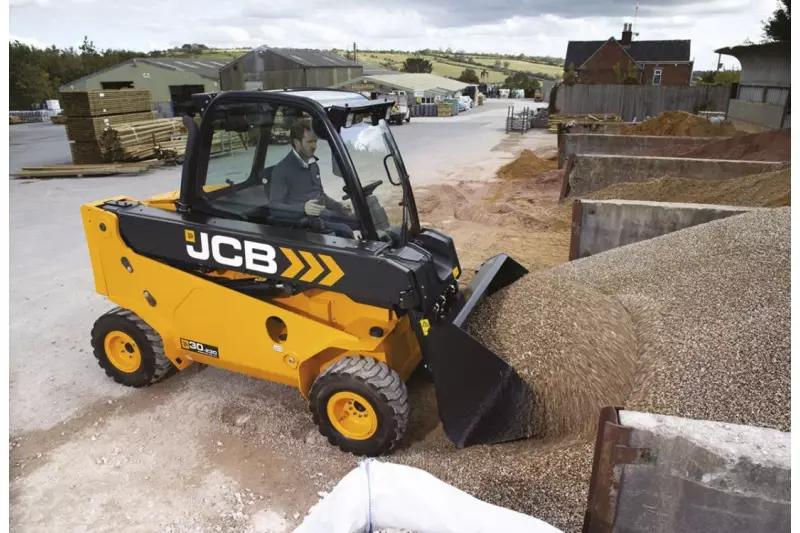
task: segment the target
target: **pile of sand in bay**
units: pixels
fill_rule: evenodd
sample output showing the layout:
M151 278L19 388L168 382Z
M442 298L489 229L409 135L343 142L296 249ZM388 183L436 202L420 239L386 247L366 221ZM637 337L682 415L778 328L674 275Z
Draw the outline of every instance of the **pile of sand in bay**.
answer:
M726 205L760 207L774 207L789 206L791 202L791 169L786 169L720 180L703 180L668 177L641 182L619 183L590 194L588 198L599 200L607 200L612 199Z
M716 124L702 117L683 111L666 111L653 118L632 126L622 126L620 133L624 135L680 136L706 137L717 136L732 136L735 132L735 128L729 123L722 123Z
M690 146L680 145L655 150L647 155L656 156L713 159L747 160L756 161L791 161L791 134L790 129L783 129L758 133L736 135L732 137L707 142L700 145L694 145Z

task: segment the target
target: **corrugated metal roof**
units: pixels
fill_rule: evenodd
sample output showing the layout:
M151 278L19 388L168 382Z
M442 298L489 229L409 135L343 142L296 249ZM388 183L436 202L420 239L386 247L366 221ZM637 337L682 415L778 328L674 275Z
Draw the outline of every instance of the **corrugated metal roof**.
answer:
M204 78L211 79L215 81L219 81L219 70L225 64L219 61L205 59L183 58L137 58L122 62L82 77L63 84L59 87L59 91L69 90L69 86L110 71L125 65L133 64L133 62L142 63L172 71L178 71L191 72Z
M402 90L413 91L425 91L442 93L442 94L463 91L469 84L432 74L422 73L394 73L392 74L386 74L366 75L361 77L356 80L351 80L338 85L345 86L357 81L367 81L375 83L394 87Z
M294 61L303 66L312 67L357 67L359 64L336 55L326 52L316 50L306 49L274 48L270 47L261 47L255 50L268 50L283 57Z
M219 70L222 65L217 61L205 59L187 58L137 58L136 61L145 63L169 70L187 72L192 72L202 77L215 80L219 80Z

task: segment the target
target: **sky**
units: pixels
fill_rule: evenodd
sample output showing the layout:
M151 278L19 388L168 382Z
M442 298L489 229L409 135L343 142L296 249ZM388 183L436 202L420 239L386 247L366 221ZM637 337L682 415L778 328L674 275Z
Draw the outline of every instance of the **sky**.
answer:
M10 0L10 37L35 46L77 47L87 35L99 49L118 48L147 51L196 42L213 47L251 48L261 45L302 48L345 48L357 43L358 49L462 49L469 52L504 53L564 57L568 40L602 40L613 36L619 38L625 22L634 22L638 40L689 39L696 70L716 68L716 49L762 39L761 25L777 7L777 0L640 0L636 16L637 0L405 0L401 2L380 2L361 0L240 0L228 3L215 0L164 0L158 3L132 0ZM738 61L728 55L721 58L725 68L739 68Z

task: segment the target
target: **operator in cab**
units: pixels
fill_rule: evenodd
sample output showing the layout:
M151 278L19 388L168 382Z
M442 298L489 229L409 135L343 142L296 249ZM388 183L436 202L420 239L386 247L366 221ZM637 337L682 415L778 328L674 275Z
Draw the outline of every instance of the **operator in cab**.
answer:
M353 230L359 227L350 206L336 201L325 194L321 180L318 158L314 156L317 146L317 137L306 120L299 120L291 127L290 134L291 151L274 168L270 181L269 206L273 213L279 212L281 216L299 220L304 217L309 217L313 229L324 232L334 231L348 237L353 237Z

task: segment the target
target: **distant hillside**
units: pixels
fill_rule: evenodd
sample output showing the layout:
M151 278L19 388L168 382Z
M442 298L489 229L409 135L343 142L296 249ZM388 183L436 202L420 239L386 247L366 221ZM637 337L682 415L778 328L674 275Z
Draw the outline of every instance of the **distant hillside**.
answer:
M359 50L357 60L382 66L391 69L400 71L405 60L410 57L420 57L432 62L434 74L452 78L458 78L464 69L471 68L480 76L483 70L487 76L482 79L489 83L501 83L509 76L517 72L524 72L532 74L543 79L560 79L563 71L563 59L555 58L539 58L551 63L540 63L521 59L517 56L509 56L485 54L472 54L460 52L441 52L433 50L424 50L416 53L399 51L379 51ZM330 50L334 53L343 57L350 57L351 52L344 50Z

